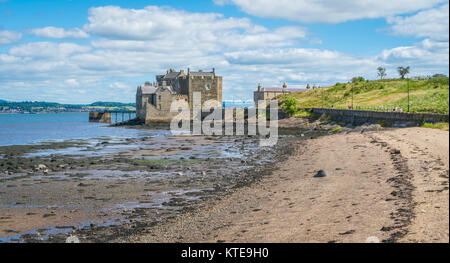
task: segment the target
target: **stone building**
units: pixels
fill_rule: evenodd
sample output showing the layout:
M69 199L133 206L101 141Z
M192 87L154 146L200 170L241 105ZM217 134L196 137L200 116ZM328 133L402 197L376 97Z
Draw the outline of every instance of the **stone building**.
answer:
M284 82L282 88L278 87L268 87L262 88L260 83L259 85L258 83L258 87L257 91L254 91L254 104L257 105L258 101L261 100L265 100L267 105L272 99L284 94L296 92L305 91L305 89L291 88L287 88L287 86L286 82Z
M136 97L136 115L138 119L146 123L162 121L169 121L179 113L175 112L170 112L171 102L182 101L187 101L192 110L193 104L193 96L194 92L200 92L202 106L206 100L213 100L217 101L219 106L222 105L222 77L216 75L214 68L211 72L195 71L191 71L189 67L186 74L184 70L176 71L172 69L168 70L165 75L157 75L155 83L146 82L144 86L138 86Z

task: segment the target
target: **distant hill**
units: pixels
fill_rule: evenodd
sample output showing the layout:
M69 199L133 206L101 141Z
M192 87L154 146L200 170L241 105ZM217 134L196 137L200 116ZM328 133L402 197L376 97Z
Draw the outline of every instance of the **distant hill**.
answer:
M97 102L90 104L63 104L51 102L28 101L20 102L13 102L2 100L0 100L0 110L3 108L14 109L18 109L22 111L50 111L54 112L60 111L83 110L94 109L117 110L135 110L135 103L106 102Z
M352 88L353 90L353 101L354 109L371 110L391 110L395 107L400 107L406 112L408 107L408 81L400 79L370 80L356 79L351 83L337 83L333 86L296 93L288 95L296 98L299 103L299 107L320 107L335 108L347 109L352 100ZM410 112L449 113L449 78L444 76L440 76L432 78L409 80L410 92ZM284 97L280 97L281 104Z

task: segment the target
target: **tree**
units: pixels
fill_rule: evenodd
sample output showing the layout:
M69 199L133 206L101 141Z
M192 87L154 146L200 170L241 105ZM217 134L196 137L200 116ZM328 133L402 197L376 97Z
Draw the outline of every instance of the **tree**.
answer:
M380 66L380 67L377 68L378 73L378 77L379 76L381 80L388 74L386 74L386 70L385 68Z
M401 79L404 79L406 75L410 73L410 71L409 73L410 67L408 66L406 67L399 67L397 68L398 72L401 77Z
M298 110L297 101L298 100L293 97L287 97L284 102L284 104L285 112L291 116L297 112Z

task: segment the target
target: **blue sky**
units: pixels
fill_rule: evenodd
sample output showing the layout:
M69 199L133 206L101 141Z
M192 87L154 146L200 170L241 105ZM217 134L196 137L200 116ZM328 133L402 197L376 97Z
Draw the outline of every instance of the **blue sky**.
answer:
M385 66L389 77L396 77L396 66L411 66L411 76L423 76L441 73L448 75L448 15L448 0L343 0L339 1L323 0L213 0L191 1L132 1L42 0L38 1L0 0L0 99L13 100L42 100L66 103L88 103L100 100L129 102L134 100L136 86L147 80L153 81L156 74L164 73L166 69L209 69L213 67L224 79L224 99L251 99L253 91L259 82L264 86L278 86L285 80L290 87L304 87L307 83L325 85L347 81L354 76L376 79L376 67Z

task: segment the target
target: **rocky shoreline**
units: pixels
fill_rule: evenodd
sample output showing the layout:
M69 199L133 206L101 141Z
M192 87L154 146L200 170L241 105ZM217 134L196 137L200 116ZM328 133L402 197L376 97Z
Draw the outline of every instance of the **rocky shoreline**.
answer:
M242 187L252 184L271 172L274 164L289 156L292 150L291 142L296 136L288 135L281 136L276 146L263 148L258 146L259 138L250 136L168 136L164 135L125 139L113 141L107 138L97 138L93 140L77 140L20 146L8 146L0 147L0 209L2 216L0 220L0 242L64 242L68 236L75 235L83 242L114 242L136 233L144 233L153 226L167 222L188 211L201 209L206 200L216 200ZM315 137L327 133L316 131L311 135Z

